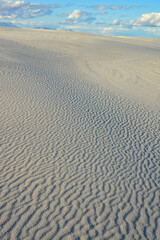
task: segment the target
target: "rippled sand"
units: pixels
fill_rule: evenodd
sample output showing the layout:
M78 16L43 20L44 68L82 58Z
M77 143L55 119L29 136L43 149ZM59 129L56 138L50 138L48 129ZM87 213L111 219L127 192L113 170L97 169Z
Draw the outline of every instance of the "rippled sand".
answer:
M55 239L114 239L151 239L156 240L160 239L160 131L160 112L160 39L155 39L108 37L70 32L39 30L28 30L4 28L0 28L0 133L1 137L0 158L0 239L10 240Z

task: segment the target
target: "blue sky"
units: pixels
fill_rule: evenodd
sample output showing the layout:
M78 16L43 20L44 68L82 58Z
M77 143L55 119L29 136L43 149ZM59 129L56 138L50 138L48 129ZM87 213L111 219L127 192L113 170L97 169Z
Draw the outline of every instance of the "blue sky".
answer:
M160 37L160 5L159 0L145 1L129 0L131 1L121 0L81 0L77 1L73 0L68 1L66 0L26 0L22 1L6 0L0 0L0 22L9 22L20 27L27 28L49 28L73 31L78 31L83 32L100 34L104 35L127 36Z

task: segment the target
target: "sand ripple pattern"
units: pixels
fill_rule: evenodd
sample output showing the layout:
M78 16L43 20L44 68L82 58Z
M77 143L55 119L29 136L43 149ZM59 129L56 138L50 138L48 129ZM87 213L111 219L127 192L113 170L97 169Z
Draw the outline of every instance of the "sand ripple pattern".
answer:
M159 158L160 154L159 119L158 112L152 110L135 102L128 100L88 82L87 76L79 72L76 60L60 53L50 53L8 41L0 40L0 101L1 105L0 128L1 141L0 154L0 239L10 240L53 239L137 239L160 239L160 208L159 201L160 197Z

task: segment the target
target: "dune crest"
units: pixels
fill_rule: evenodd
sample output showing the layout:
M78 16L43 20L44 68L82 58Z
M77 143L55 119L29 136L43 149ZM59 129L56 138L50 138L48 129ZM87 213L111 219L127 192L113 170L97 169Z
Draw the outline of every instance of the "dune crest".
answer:
M0 169L1 185L0 204L0 239L7 239L124 239L160 239L159 178L159 155L160 147L158 99L159 81L159 39L127 39L58 31L28 30L0 28L0 105L1 112L0 121L2 141L0 146L1 160Z

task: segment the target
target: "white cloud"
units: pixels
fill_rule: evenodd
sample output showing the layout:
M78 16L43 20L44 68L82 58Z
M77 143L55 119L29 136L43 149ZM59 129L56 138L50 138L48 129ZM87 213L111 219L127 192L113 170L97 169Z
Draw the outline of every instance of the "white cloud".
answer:
M25 19L28 18L32 18L41 16L51 14L53 9L59 6L56 5L54 4L46 4L48 5L43 4L26 2L27 1L18 1L4 0L0 0L0 18L3 19L8 19L21 18Z
M159 27L160 25L160 13L157 13L154 12L150 13L142 14L142 16L141 17L137 19L136 24L142 26L146 26Z
M119 25L120 23L121 22L117 19L115 19L112 23L112 25Z
M160 36L160 29L150 28L146 28L145 31L154 35Z
M105 33L110 32L113 30L112 27L103 27L105 28L101 28L101 33Z
M0 19L12 19L16 18L16 15L10 15L8 16L0 15Z
M133 20L132 19L129 23L129 25L134 26L141 26L156 27L160 27L160 13L157 13L153 12L151 13L146 13L142 14L142 16L141 17L136 19L135 21Z
M84 22L89 23L93 22L96 18L92 17L92 14L88 13L84 11L81 11L77 9L75 10L71 13L68 16L65 22L65 23L70 24L76 24L80 22Z
M99 5L95 7L96 10L101 11L102 11L108 8L108 6L106 5Z
M73 23L77 23L81 16L83 15L81 11L79 10L75 10L71 13L70 13L67 19L68 21Z

